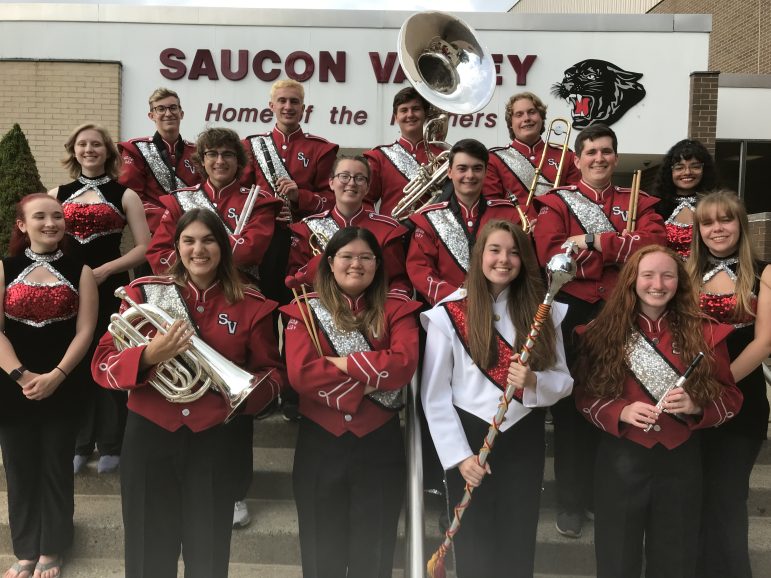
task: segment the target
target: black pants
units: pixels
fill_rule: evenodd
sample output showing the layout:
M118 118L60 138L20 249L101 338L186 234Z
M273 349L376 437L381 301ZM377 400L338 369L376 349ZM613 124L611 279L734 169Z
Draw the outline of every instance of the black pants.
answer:
M550 408L554 421L554 464L558 511L582 514L585 509L593 509L593 480L594 464L599 431L578 413L575 403L575 396L571 395L561 399ZM558 301L568 304L568 311L561 325L568 368L573 370L578 356L578 346L574 331L575 327L587 323L596 317L602 306L602 302L591 304L560 292Z
M101 388L93 382L87 385L89 390L84 396L83 421L77 436L75 451L76 455L89 456L97 448L101 456L108 455L120 455L121 451L127 413L127 397L126 392Z
M394 418L378 429L360 438L349 432L337 438L307 418L300 421L293 471L293 486L298 515L303 574L304 578L391 578L398 520L403 501L406 480L404 446L398 418Z
M748 518L747 503L749 491L749 478L763 440L741 436L719 427L702 432L702 452L704 479L704 496L700 537L699 566L697 574L700 578L748 578L752 577L748 548Z
M658 444L650 449L628 440L603 433L597 452L595 507L595 546L598 578L640 578L644 543L646 566L645 575L649 578L684 578L696 576L697 551L702 482L700 447L698 433L675 449L669 450Z
M74 482L72 463L72 454L77 428L77 420L70 417L47 417L43 418L30 418L23 421L6 422L0 423L0 439L7 482L9 518L14 555L19 559L36 559L42 554L64 554L71 547L73 538Z
M488 460L493 474L484 477L482 484L474 490L471 502L462 519L461 529L454 539L456 570L458 578L532 578L533 574L538 519L545 458L544 410L534 410L505 432L498 435ZM478 451L489 429L489 424L473 415L456 408L472 450ZM451 521L454 514L453 508L459 503L464 491L465 483L457 467L446 472Z
M133 412L129 412L122 456L121 483L125 544L125 577L130 578L176 578L180 549L185 563L185 578L223 578L227 576L235 490L233 456L239 434L233 424L221 425L197 433L183 427L172 433Z

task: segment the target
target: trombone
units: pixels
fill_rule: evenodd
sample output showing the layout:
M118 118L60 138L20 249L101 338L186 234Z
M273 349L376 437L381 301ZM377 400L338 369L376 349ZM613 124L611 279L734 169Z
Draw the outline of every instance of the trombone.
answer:
M571 131L571 126L569 121L563 118L555 118L549 123L547 131L547 137L542 155L533 177L529 190L527 199L525 205L525 212L530 207L533 197L538 186L538 182L541 176L545 160L550 146L557 148L561 148L561 153L556 176L552 188L559 187L561 179L568 148ZM557 137L565 136L561 142L553 140L552 133ZM529 227L529 221L528 228L524 230L528 233Z

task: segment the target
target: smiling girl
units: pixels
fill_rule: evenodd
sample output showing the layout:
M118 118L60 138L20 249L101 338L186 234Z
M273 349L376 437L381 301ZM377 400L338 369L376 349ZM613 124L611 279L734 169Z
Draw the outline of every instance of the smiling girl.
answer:
M584 328L582 348L575 374L577 386L576 404L584 417L602 431L595 467L595 547L598 578L640 578L644 547L646 564L646 578L680 578L695 576L702 480L699 437L694 430L721 425L737 413L742 398L731 377L725 340L729 328L712 322L699 311L689 276L679 256L668 248L650 244L634 253L621 270L616 287L598 318ZM682 387L672 387L700 351L707 355Z
M466 289L458 290L420 317L427 333L421 392L426 418L445 473L449 504L459 503L466 483L477 488L471 505L463 519L463 530L455 537L456 567L458 577L532 576L537 524L545 457L544 408L571 393L572 380L566 368L560 323L568 307L554 302L550 323L544 325L527 367L519 364L519 352L526 341L532 319L545 293L538 264L528 236L510 221L494 220L484 226L473 248ZM508 410L485 468L479 465L477 453L495 415L502 395L510 382L520 390Z

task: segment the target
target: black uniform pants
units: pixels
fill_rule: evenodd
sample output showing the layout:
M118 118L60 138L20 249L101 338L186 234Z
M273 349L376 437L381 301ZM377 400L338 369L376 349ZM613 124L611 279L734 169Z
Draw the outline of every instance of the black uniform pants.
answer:
M127 413L127 396L125 391L107 390L94 383L87 384L88 390L84 396L83 421L77 436L75 451L76 455L88 456L93 453L95 445L99 452L100 456L109 455L120 456Z
M125 578L176 578L178 558L181 550L185 567L185 578L222 578L227 577L235 491L233 458L239 435L233 424L220 425L201 432L193 432L184 426L172 433L130 410L128 417L121 464L121 483L125 544Z
M702 454L704 478L704 495L700 536L699 569L697 576L705 578L752 578L748 548L748 518L747 503L749 492L749 478L763 440L738 435L721 427L702 431Z
M293 471L293 486L298 515L303 578L391 578L398 520L403 500L406 480L404 444L397 415L373 432L360 438L349 432L337 437L307 418L300 421Z
M592 509L594 463L599 431L578 413L575 403L575 396L571 395L561 399L550 408L554 421L554 462L557 502L558 510L582 515L585 509ZM568 311L561 325L568 368L572 371L578 356L577 340L574 331L576 326L586 324L597 316L602 306L602 301L592 304L560 292L558 300L568 305Z
M650 449L626 439L603 434L598 448L595 478L595 546L598 578L640 578L641 574L644 544L646 565L645 576L649 578L685 578L695 576L701 501L702 477L700 447L698 433L676 448L669 450L659 444Z
M508 430L498 435L488 460L493 474L485 476L481 485L474 490L471 502L463 516L461 529L454 539L456 570L458 578L532 578L533 574L538 518L545 459L544 410L533 410ZM489 429L489 424L473 415L456 408L472 450L477 452ZM457 467L446 472L448 491L450 523L454 514L453 508L461 501L465 483Z
M7 483L9 519L14 555L19 559L36 559L42 554L64 554L71 546L73 538L74 482L72 463L72 451L77 430L77 420L69 416L63 417L59 416L0 423L0 440Z

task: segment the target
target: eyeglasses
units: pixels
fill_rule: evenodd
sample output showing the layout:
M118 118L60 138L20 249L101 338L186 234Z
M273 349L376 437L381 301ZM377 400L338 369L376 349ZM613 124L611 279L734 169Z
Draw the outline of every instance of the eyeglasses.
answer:
M333 258L339 259L343 264L350 265L353 261L357 261L364 266L370 266L375 264L377 260L376 256L370 253L366 253L358 255L345 253L341 254L336 254Z
M338 179L342 184L347 184L353 179L356 185L362 185L367 184L369 180L366 176L359 174L354 176L349 173L339 173L333 176Z
M215 160L220 157L226 161L233 161L236 157L236 153L232 151L221 151L209 150L204 152L203 156L209 160Z
M180 105L175 104L165 106L167 105L159 105L152 108L153 111L158 114L161 115L165 114L167 111L173 114L178 113L181 109Z
M688 169L692 172L702 172L704 167L703 163L697 162L695 163L686 164L684 163L676 163L672 165L672 171L679 173L686 172Z

